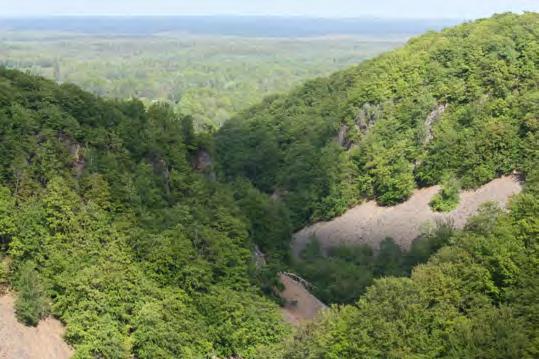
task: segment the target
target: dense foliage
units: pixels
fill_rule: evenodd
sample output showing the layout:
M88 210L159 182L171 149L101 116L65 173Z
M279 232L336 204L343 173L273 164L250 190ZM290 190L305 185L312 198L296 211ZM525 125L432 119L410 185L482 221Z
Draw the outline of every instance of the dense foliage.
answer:
M259 347L279 341L286 332L276 304L262 296L257 286L251 251L257 240L264 246L260 230L280 243L290 236L286 228L276 230L261 222L250 222L243 210L261 214L276 212L268 198L259 198L255 188L243 186L243 209L236 205L233 189L211 180L211 167L200 173L193 169L208 139L193 134L191 118L178 118L168 105L156 104L146 110L140 101L112 102L99 99L71 85L59 86L49 81L10 70L0 69L0 242L3 252L11 258L12 282L18 292L16 307L19 319L33 325L48 311L48 302L52 299L51 311L67 324L66 338L76 349L76 357L126 358L133 354L140 358L154 358L250 355Z
M407 199L416 186L435 184L447 176L455 177L465 188L473 188L501 175L517 170L525 175L533 165L531 156L535 152L539 90L539 30L537 13L520 15L505 14L414 38L405 47L331 76L310 81L287 96L274 96L227 122L217 135L217 148L222 172L226 178L246 177L262 192L280 194L292 214L293 226L298 227L307 222L334 217L362 198L376 198L380 204L391 205Z
M309 82L289 95L272 97L225 124L217 135L217 149L224 178L245 177L262 191L282 199L292 216L292 225L297 228L305 223L334 217L362 198L374 198L385 206L404 201L416 187L441 183L443 188L432 204L435 210L449 211L457 205L459 188L474 188L500 175L518 171L534 188L533 171L539 162L538 120L539 114L539 17L530 12L521 16L506 14L413 39L404 48L365 62L352 69ZM313 291L328 303L351 303L360 298L355 306L337 307L297 334L294 342L275 352L276 357L305 358L375 358L450 357L517 358L537 356L537 317L533 304L537 299L536 244L537 198L526 195L515 201L511 215L500 214L491 208L470 223L467 230L452 236L451 231L444 230L437 236L419 238L407 254L387 239L377 253L367 247L336 247L323 256L313 241L296 264L296 270L313 284ZM430 255L449 243L430 263L414 270L411 279L395 279L409 274L413 266L426 261ZM475 232L475 228L490 224L496 228L495 233ZM518 269L519 280L512 278L501 284ZM523 299L516 299L519 291L526 292ZM515 213L523 216L509 224ZM531 231L525 235L518 234L524 228ZM505 290L514 294L503 297Z
M377 278L390 276L401 277L410 275L412 268L421 263L425 263L429 257L449 242L454 230L451 221L441 221L434 226L425 226L422 235L415 239L408 251L402 250L390 237L380 243L379 247L374 249L367 245L342 245L334 247L328 249L327 253L323 253L316 238L308 245L294 265L295 271L312 284L312 292L321 300L326 303L354 303Z

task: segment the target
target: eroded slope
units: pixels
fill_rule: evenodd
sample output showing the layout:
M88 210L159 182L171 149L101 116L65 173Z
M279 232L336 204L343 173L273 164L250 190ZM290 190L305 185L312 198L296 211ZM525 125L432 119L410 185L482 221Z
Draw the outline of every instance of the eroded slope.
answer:
M375 247L387 237L391 237L400 246L405 249L409 248L413 240L420 235L423 226L428 222L432 223L439 219L452 219L456 228L462 228L470 216L477 212L480 205L489 201L493 201L504 207L511 195L521 192L522 187L515 176L505 176L492 181L474 191L461 191L459 206L453 211L445 214L433 212L429 205L432 198L440 189L439 185L416 190L409 200L399 205L388 207L381 207L374 201L370 201L357 206L349 210L342 215L328 222L321 222L305 228L295 234L292 246L294 255L298 256L312 238L316 237L320 242L321 246L325 249L341 244L368 244Z
M0 358L5 359L66 359L72 357L72 350L63 340L64 326L57 320L49 317L41 321L37 327L28 327L18 322L15 316L14 305L15 298L9 293L0 297Z

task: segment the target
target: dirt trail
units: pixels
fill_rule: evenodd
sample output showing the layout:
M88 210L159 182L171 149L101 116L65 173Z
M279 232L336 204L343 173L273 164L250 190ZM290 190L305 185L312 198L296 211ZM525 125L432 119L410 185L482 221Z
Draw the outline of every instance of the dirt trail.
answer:
M301 284L297 281L284 274L280 274L280 281L286 288L279 294L286 302L283 311L283 315L286 321L294 325L298 325L302 322L312 320L320 310L321 310L327 307L313 295Z
M380 242L387 237L393 238L398 245L405 249L409 248L412 242L421 232L422 226L427 222L433 222L437 219L451 218L457 228L462 228L470 216L476 213L481 204L488 201L493 201L505 206L509 198L513 195L520 192L522 188L516 177L512 176L506 176L494 180L474 191L461 191L459 207L452 212L444 214L433 212L428 204L434 195L441 189L437 186L416 190L409 200L401 204L391 207L379 207L375 201L370 201L355 207L329 222L321 222L305 228L295 234L292 244L292 249L295 256L299 255L314 235L319 240L323 251L339 244L368 244L376 248Z
M37 327L28 327L18 322L15 316L14 305L14 297L9 293L0 297L0 359L66 359L71 357L73 353L71 348L62 340L64 329L60 322L52 318L48 318L41 321Z

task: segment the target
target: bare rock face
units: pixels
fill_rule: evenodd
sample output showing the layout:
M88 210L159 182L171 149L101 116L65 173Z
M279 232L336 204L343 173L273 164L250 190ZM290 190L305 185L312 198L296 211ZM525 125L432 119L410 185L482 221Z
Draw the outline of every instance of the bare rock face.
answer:
M349 146L349 140L347 139L347 135L349 127L346 125L341 125L337 137L337 142L341 147L348 148Z
M71 163L73 170L74 174L78 177L80 177L86 167L86 160L84 156L84 147L74 139L67 135L63 133L59 134L59 139L68 151L71 157Z
M211 180L216 180L216 176L215 172L213 168L213 162L211 157L209 153L205 150L202 149L197 152L192 161L193 170L203 173Z
M380 105L372 105L366 102L361 108L358 113L355 120L356 125L361 134L366 134L370 128L371 128L382 115L382 109Z
M266 266L267 262L266 259L266 255L262 252L258 246L256 244L252 253L254 260L256 269L260 269Z
M270 198L274 201L279 201L288 195L288 191L281 189L277 189L271 194Z
M199 150L196 154L193 165L194 169L201 172L204 172L211 168L213 162L212 161L211 157L207 151L203 150Z
M358 113L352 125L352 129L354 129L363 135L366 135L370 129L382 115L382 105L372 105L366 102L358 111ZM346 124L342 124L339 129L336 139L337 143L342 147L348 150L353 146L354 142L350 137L349 133L351 128Z
M426 135L424 140L424 144L428 144L433 138L433 134L432 130L433 126L441 117L446 110L447 108L447 104L441 104L428 115L424 123L426 131Z
M73 160L73 168L75 173L77 177L81 176L86 166L86 161L84 157L81 152L81 148L80 144L76 143L77 144L72 145L70 149L70 152L72 156Z

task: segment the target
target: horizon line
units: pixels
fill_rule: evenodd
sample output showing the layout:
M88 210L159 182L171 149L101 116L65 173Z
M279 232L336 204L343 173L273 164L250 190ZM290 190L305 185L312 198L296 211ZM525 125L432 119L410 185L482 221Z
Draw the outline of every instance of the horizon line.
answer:
M303 15L293 14L0 14L0 19L34 19L57 18L166 18L185 17L200 18L204 17L237 18L293 18L312 19L335 20L356 20L360 19L377 20L404 20L413 21L424 20L447 21L467 21L490 17L497 14L510 13L519 13L507 11L473 18L459 17L404 17L386 16L372 15L342 16Z

